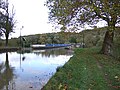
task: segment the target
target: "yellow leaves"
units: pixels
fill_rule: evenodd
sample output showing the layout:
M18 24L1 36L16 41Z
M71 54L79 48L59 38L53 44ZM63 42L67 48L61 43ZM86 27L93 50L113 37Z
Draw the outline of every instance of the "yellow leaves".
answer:
M92 90L90 88L87 90Z
M67 84L62 85L60 82L58 89L61 90L68 90L68 88Z
M62 88L62 84L60 82L58 89L60 90Z
M118 79L118 76L113 77L116 79Z
M65 83L64 88L63 90L67 90L68 87Z
M113 77L118 81L120 81L120 77L118 76Z

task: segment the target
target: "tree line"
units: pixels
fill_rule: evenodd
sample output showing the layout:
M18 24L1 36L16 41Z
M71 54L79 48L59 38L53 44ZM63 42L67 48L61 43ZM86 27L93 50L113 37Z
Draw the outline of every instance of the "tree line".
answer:
M52 33L38 34L32 35L22 36L21 39L22 45L25 47L30 47L30 45L35 44L80 44L84 43L87 48L95 46L99 47L102 46L103 40L104 40L105 32L107 31L107 27L103 27L105 28L96 28L91 30L89 29L86 30L78 33L74 32L62 32ZM20 37L16 38L13 38L9 39L9 41L8 45L12 47L19 47L20 45ZM119 38L120 40L120 30L119 30L120 28L116 28L114 38L114 42L117 43L118 46L120 44L119 40L120 42ZM4 46L5 42L6 41L1 39L0 42L0 47Z

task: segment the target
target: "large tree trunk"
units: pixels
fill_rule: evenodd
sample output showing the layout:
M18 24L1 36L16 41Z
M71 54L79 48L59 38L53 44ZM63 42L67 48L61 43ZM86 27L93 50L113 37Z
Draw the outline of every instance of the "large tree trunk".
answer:
M108 55L112 55L113 51L112 48L113 50L113 40L114 34L114 30L107 30L105 35L102 47L101 52L103 54Z

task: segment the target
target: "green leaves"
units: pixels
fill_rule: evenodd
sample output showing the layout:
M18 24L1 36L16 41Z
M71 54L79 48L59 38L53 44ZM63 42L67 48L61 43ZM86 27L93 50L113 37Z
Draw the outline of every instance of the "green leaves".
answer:
M49 9L50 10L49 17L50 21L52 22L56 22L57 19L57 23L61 24L62 25L66 25L68 27L72 25L79 24L77 23L81 24L85 24L88 23L93 25L97 23L99 20L100 19L105 20L108 24L109 26L109 22L115 23L114 24L114 25L118 23L119 21L120 23L120 2L119 0L113 1L115 0L47 0L46 5Z

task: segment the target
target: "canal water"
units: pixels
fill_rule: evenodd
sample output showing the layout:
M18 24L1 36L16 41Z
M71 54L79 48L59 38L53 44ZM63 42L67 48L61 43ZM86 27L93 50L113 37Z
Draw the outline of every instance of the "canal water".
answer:
M24 51L18 52L11 52L1 53L0 56L0 90L40 90L48 81L54 74L56 72L56 68L60 66L63 66L70 58L73 54L73 52L69 50L61 49L50 49L46 50L42 50L30 51L22 52Z

